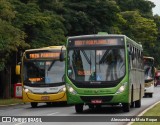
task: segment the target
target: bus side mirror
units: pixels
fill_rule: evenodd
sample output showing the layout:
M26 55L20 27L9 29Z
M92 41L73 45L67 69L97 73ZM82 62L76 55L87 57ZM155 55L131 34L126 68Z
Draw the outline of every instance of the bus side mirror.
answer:
M20 64L18 64L17 66L16 64L16 68L15 71L16 75L20 75Z
M129 56L133 54L132 53L128 44L127 47Z
M64 59L64 53L62 51L60 54L60 60L61 62L64 61L65 57Z

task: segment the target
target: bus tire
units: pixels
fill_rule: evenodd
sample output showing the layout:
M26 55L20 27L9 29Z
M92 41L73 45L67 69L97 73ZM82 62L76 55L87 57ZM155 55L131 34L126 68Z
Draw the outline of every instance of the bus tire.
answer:
M135 102L135 108L140 108L141 106L141 99L140 99L136 101Z
M83 111L83 104L76 104L75 107L76 113L82 113Z
M129 112L130 110L130 103L123 103L122 106L124 112Z
M151 97L153 97L153 93L149 93L149 97L153 98Z
M36 108L38 104L37 102L31 102L31 106L32 108Z
M134 104L133 97L133 87L132 85L131 97L131 103L130 107L133 108L134 108Z
M135 101L135 108L140 108L141 106L141 87L140 87L139 100Z

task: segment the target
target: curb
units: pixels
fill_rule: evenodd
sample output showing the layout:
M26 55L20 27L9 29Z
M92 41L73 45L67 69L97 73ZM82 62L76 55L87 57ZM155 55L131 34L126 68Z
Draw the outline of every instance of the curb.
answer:
M159 103L160 103L160 101L157 102L150 106L139 114L137 115L140 116L141 116L149 110ZM127 124L127 125L131 125L135 122L130 122L128 123Z

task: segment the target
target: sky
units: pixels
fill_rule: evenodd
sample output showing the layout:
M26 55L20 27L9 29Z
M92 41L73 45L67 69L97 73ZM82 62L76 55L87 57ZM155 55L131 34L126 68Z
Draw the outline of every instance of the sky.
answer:
M154 2L155 6L156 5L153 9L153 14L155 15L156 14L160 15L160 0L149 0L153 2Z

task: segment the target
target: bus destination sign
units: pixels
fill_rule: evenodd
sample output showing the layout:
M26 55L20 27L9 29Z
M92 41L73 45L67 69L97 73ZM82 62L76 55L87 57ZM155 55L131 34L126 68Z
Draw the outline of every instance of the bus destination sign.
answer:
M58 60L60 53L58 52L41 52L43 53L40 52L38 53L27 53L26 56L28 59L40 59L53 58L51 59L55 58L53 59L57 58Z
M71 46L81 47L82 46L113 46L120 45L124 45L123 38L108 38L106 39L88 39L78 40L80 39L71 40L69 44Z

